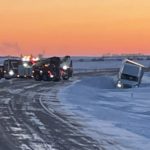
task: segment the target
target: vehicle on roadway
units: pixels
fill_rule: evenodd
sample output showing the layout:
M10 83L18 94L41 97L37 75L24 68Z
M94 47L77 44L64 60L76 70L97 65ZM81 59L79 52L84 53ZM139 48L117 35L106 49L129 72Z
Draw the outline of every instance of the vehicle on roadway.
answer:
M60 66L61 76L63 80L68 80L71 76L72 78L73 72L73 68L72 61L70 56L64 56L66 57L62 58Z
M52 58L48 58L44 60L42 60L40 61L33 66L33 75L35 80L40 81L42 80L47 81L53 80L55 81L59 81L61 79L60 68L61 59L58 57L50 57Z
M4 66L2 65L0 65L0 79L4 77Z
M18 77L18 67L21 63L21 60L20 59L16 59L10 58L12 59L8 59L4 61L4 77L5 79L9 79L13 78Z
M116 83L117 88L125 88L140 87L138 86L142 83L141 82L144 72L144 68L145 68L142 64L132 61L128 59L125 59L123 62L118 75L117 85Z
M39 58L38 57L36 58L32 57L32 55L28 55L30 56L22 56L20 65L18 67L18 77L25 78L32 78L33 77L32 68L35 63L37 63L38 60L39 62Z

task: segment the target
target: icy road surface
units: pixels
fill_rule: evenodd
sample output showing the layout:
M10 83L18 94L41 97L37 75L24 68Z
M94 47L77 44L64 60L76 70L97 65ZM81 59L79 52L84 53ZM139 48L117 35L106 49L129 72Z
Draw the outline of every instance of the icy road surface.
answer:
M81 150L104 150L103 144L94 139L89 135L83 132L85 127L72 115L65 110L63 105L58 97L58 92L63 88L70 85L80 78L79 73L77 76L73 77L73 79L69 81L51 82L38 82L31 79L22 79L0 80L0 150ZM81 76L84 78L85 74Z
M137 88L127 89L115 89L115 76L104 76L90 77L82 78L60 91L59 96L64 106L65 110L68 110L69 113L75 116L76 120L79 120L84 127L82 131L87 135L91 136L92 138L96 140L103 145L103 147L109 150L150 150L150 73L147 73L144 77L142 82L141 87Z

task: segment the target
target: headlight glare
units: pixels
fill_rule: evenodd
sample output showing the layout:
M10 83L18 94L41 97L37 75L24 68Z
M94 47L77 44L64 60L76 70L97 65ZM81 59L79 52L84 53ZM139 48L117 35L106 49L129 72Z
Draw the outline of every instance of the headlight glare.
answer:
M67 70L68 68L67 64L66 66L65 64L63 67L64 70Z
M10 70L9 73L10 76L13 76L14 75L14 71L12 70Z

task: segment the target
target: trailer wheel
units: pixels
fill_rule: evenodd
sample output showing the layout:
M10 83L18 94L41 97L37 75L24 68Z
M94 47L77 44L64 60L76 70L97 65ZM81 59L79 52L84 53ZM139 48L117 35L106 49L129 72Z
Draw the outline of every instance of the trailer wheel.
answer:
M66 75L62 77L64 81L65 80L68 80L70 78L68 77L70 76Z
M61 80L60 77L56 77L52 80L56 82L57 82Z
M34 79L37 81L41 81L42 79L40 75L39 74L35 74Z

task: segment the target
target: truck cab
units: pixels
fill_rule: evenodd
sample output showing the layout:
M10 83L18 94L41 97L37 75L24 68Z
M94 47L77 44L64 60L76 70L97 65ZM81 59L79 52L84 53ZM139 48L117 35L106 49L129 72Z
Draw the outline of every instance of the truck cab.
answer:
M121 67L119 71L118 77L117 84L116 83L117 88L125 88L140 87L138 86L142 83L141 82L143 75L144 71L144 67L143 65L136 62L132 61L128 59L125 59L123 62Z
M0 65L0 79L4 77L4 66L2 65Z
M40 59L32 57L32 55L28 55L30 56L22 56L21 59L21 63L18 67L18 76L21 78L29 78L33 77L32 70L33 65Z
M60 66L61 73L61 77L65 80L68 80L71 76L72 78L73 72L73 66L72 61L70 56L66 56L62 58Z
M18 67L21 62L21 60L17 59L8 59L4 61L4 77L5 79L9 79L13 78L18 77Z

